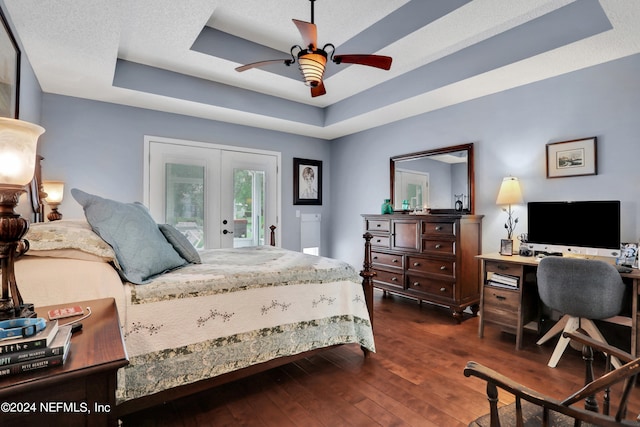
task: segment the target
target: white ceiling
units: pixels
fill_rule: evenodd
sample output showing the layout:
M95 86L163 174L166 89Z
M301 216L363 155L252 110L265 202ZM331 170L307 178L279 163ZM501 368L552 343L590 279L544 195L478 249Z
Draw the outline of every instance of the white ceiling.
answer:
M233 69L241 64L273 58L288 57L291 46L302 40L291 18L310 21L310 2L303 0L4 0L4 4L43 92L134 106L321 138L332 139L430 111L638 53L640 49L640 0L316 0L314 21L318 27L319 44L334 43L337 53L374 53L394 57L390 72L368 67L329 64L325 78L327 95L312 99L296 70L292 77L269 71L284 65L238 73ZM375 46L375 51L341 51L343 43L347 48Z

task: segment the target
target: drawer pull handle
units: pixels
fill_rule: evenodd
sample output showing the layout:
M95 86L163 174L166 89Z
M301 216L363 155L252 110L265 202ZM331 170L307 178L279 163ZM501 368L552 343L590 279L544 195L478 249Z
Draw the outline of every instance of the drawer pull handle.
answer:
M440 269L442 271L446 270L447 269L446 266L441 266Z
M391 281L395 281L394 282L398 280L397 277L393 277L392 276Z
M445 292L447 290L445 289L447 288L444 287L440 288L441 293L442 292Z
M414 262L413 266L414 265L416 267L420 266L420 263L418 262Z
M413 285L415 287L419 287L421 286L419 282L414 282Z
M379 243L381 242L381 239L377 239L376 242Z
M501 301L506 300L506 297L501 295L496 295L496 299L497 299Z
M376 224L376 227L381 227L381 224Z
M496 266L498 267L497 268L501 270L507 270L508 268L508 266L500 264Z
M379 258L376 256L374 256L373 259L376 260Z
M435 249L440 249L441 247L441 245L440 244L436 244L435 247Z
M442 231L442 226L436 226L435 229L435 231Z

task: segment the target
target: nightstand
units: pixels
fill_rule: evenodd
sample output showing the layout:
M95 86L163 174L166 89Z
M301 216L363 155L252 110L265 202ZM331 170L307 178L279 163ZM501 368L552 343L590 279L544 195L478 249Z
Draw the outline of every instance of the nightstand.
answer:
M56 306L38 307L36 311L39 317L46 317L48 310L67 306L78 305L91 308L91 316L81 321L83 328L72 336L70 353L64 365L60 367L50 368L0 379L0 417L3 426L19 425L110 426L116 426L118 421L115 408L116 374L118 369L129 364L119 323L117 309L113 298L75 302ZM60 319L60 325L72 321L77 318Z

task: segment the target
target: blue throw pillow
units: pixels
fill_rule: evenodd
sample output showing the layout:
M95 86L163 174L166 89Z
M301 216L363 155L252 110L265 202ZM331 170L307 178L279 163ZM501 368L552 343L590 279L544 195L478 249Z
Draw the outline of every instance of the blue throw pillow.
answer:
M201 259L199 253L183 233L170 224L159 224L158 227L169 243L171 244L178 254L188 262L194 264L201 264Z
M185 260L175 251L173 247L165 238L145 206L140 203L123 203L93 195L74 188L71 193L75 200L83 207L87 221L95 232L113 248L121 268L119 272L124 279L135 284L144 284L149 282L152 277L186 264Z

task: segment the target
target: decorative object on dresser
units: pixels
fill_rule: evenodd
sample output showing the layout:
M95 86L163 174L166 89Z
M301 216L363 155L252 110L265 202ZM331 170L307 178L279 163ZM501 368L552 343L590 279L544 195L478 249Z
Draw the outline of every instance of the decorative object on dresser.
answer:
M54 221L62 219L63 215L58 211L58 207L63 200L64 188L64 181L44 181L42 183L44 191L47 195L45 198L46 203L51 207L51 212L47 216L48 221Z
M0 261L2 272L2 294L0 302L0 320L21 317L35 317L32 305L24 303L17 286L14 273L14 259L28 250L28 242L23 238L29 227L29 222L16 213L14 209L18 203L20 195L25 192L25 187L33 179L35 168L37 139L45 130L40 126L16 119L0 118Z
M364 215L365 230L373 236L371 240L371 262L374 273L373 286L387 292L391 292L433 303L450 307L456 320L460 322L463 317L462 313L466 307L471 307L473 314L477 313L480 300L480 267L476 257L481 251L481 224L482 216L453 214L421 215L395 214L391 215Z

